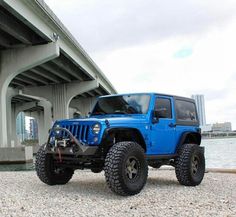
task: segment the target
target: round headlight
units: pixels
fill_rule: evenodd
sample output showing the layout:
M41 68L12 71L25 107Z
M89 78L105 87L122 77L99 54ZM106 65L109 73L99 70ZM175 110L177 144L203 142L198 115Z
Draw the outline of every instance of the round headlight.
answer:
M101 129L100 124L97 123L93 125L92 128L92 132L95 134L99 134L99 133Z
M60 130L56 130L56 134L60 134ZM55 128L59 128L60 126L61 125L56 125Z

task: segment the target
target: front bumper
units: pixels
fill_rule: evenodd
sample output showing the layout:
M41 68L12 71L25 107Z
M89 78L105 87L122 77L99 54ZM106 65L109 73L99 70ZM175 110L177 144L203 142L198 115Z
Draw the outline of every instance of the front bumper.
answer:
M56 148L52 147L54 148L47 147L46 150L47 148L47 153L52 154L59 154L60 152L60 155L71 155L82 156L86 156L95 155L98 149L98 146L84 146L83 152L82 150L74 151L73 152L73 148L69 147L58 147Z
M73 135L68 129L59 127L55 127L50 130L50 133L47 144L46 143L45 149L47 149L47 152L50 153L58 153L61 155L70 155L83 156L94 155L98 149L98 146L90 146L83 143L77 140L77 138L73 136ZM57 131L65 131L68 135L69 138L56 138L56 136L55 137L54 144L51 143L50 140L52 134L56 135L56 130Z

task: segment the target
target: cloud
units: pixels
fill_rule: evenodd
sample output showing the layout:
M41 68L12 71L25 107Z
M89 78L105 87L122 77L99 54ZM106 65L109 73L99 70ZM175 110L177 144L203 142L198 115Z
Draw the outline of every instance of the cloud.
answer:
M225 27L223 32L221 29L211 31L201 37L181 37L171 38L164 40L141 45L118 49L106 53L94 55L96 61L115 86L119 92L142 92L147 91L156 92L160 92L190 97L193 94L205 94L207 119L208 123L232 121L234 129L236 126L236 112L234 107L236 88L236 64L234 59L236 55L236 44L233 42L236 37L236 32L233 31L236 29L236 21ZM194 50L187 58L175 58L176 51L182 51L186 44Z
M193 51L192 48L183 48L179 50L174 54L174 58L186 58L192 55Z
M170 37L177 37L181 35L185 35L200 34L216 26L223 25L235 16L236 4L235 0L229 0L223 2L211 0L206 1L200 0L186 0L178 1L168 0L164 1L158 0L123 0L115 1L105 0L101 1L93 0L72 0L68 1L60 0L45 0L52 7L55 12L63 21L85 48L90 52L94 52L106 50L111 50L123 47L135 46L143 43L160 40L165 40Z
M205 94L206 115L208 123L232 121L234 130L236 127L236 111L235 107L236 79L236 45L235 41L236 35L236 0L219 1L211 0L190 0L174 1L168 0L164 1L158 0L121 0L117 1L105 0L101 1L91 0L56 0L45 0L50 6L81 44L89 53L98 65L120 93L135 92L160 92L190 97L193 94Z
M205 96L205 100L209 102L218 99L226 98L227 97L229 93L229 89L225 87L226 88L212 90L208 89L203 89L195 91L198 93L200 92L204 92Z

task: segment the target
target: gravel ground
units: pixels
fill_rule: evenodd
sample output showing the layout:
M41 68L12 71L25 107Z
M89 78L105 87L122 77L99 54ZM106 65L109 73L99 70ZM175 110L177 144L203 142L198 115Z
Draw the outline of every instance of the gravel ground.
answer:
M25 217L35 216L40 217L55 216L182 216L236 216L236 174L206 173L205 177L201 185L194 187L185 187L178 184L173 170L158 170L150 169L147 184L141 193L137 195L129 197L123 197L113 194L108 188L105 183L104 174L94 174L89 171L76 171L72 179L67 185L61 186L48 186L39 181L35 172L0 172L0 217L10 216Z

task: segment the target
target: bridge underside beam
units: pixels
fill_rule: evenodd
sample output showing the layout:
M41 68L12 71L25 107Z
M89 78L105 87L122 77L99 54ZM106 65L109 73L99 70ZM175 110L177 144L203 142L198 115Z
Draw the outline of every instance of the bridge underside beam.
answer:
M34 46L32 47L21 48L17 49L5 50L0 53L1 57L0 82L0 147L8 147L7 130L7 99L7 90L10 83L12 79L22 72L30 69L38 65L40 65L59 56L60 51L58 44L54 43L50 43L50 44Z
M91 81L75 82L70 83L49 85L42 87L27 87L22 90L23 94L41 97L48 100L52 103L53 115L53 120L64 119L69 118L69 105L72 99L78 95L82 95L82 94L91 92L89 96L93 96L92 91L98 88L99 88L99 83L95 80Z
M1 16L0 23L0 30L4 32L4 34L8 36L3 38L11 39L8 41L11 43L6 43L7 46L4 45L4 47L12 47L16 48L17 44L22 47L22 46L39 44L48 43L45 40L33 32L30 28L25 25L20 21L13 16L5 9L0 5L0 18Z

